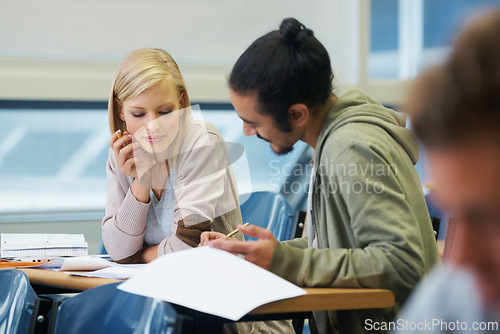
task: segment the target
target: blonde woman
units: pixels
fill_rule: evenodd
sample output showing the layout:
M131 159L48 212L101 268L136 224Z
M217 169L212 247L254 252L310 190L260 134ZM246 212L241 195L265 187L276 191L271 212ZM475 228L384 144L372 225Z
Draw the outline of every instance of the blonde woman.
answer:
M106 167L108 184L106 210L102 225L102 235L105 248L112 259L126 263L149 262L164 254L197 246L202 232L211 230L227 233L236 228L241 222L235 177L222 136L214 126L205 122L192 120L189 97L177 64L167 52L159 49L141 49L131 52L119 65L113 82L108 109L111 134L109 156Z
M131 52L119 65L113 83L108 107L111 135L109 156L106 169L108 186L106 212L102 224L102 236L107 252L113 259L124 263L149 262L164 254L197 246L203 231L216 231L226 234L235 229L241 222L236 183L234 174L223 138L212 124L191 120L191 108L187 91L177 64L167 52L159 49L142 49ZM229 324L224 325L224 333L294 333L290 321L267 321ZM244 240L240 233L237 238Z

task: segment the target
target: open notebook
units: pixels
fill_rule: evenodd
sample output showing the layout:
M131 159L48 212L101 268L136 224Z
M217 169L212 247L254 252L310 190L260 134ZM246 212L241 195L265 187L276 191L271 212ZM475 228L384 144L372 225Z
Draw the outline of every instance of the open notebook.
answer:
M2 258L48 258L66 256L84 256L88 255L88 245L84 238L83 234L46 234L28 233L12 234L2 233L0 237L1 241L0 253Z

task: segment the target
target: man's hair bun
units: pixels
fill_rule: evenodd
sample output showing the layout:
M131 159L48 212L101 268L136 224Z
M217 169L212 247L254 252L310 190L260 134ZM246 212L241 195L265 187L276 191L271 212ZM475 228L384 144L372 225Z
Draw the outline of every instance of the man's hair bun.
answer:
M302 31L308 35L313 35L313 31L307 28L300 22L294 18L286 18L280 23L279 34L280 38L285 41L294 41L301 32Z

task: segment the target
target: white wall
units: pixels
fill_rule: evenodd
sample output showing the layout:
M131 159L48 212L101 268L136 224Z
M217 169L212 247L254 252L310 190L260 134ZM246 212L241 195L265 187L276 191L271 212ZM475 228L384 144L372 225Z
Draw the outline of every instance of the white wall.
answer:
M46 0L0 0L0 99L106 100L114 71L120 59L133 49L145 47L160 47L170 52L179 63L189 89L192 101L228 101L226 78L234 62L252 41L263 34L278 27L283 18L293 16L312 29L330 53L335 73L341 81L356 84L358 80L358 18L359 14L358 0L347 1L339 0L278 0L274 1L210 0L163 1L157 0Z

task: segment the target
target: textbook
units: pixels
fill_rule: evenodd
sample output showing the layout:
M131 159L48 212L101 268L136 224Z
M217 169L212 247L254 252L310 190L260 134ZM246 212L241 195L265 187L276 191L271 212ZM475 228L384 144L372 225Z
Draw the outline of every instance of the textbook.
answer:
M51 234L29 233L2 233L0 237L1 246L0 247L0 257L5 258L36 259L43 259L57 257L80 256L84 256L88 255L88 245L84 238L83 234Z
M117 288L127 292L163 300L203 312L215 315L236 321L257 307L267 303L283 299L295 297L306 294L304 290L272 273L228 252L206 246L171 253L160 257L148 264Z

